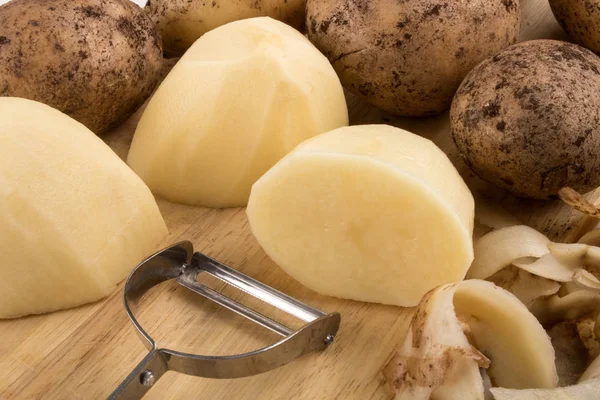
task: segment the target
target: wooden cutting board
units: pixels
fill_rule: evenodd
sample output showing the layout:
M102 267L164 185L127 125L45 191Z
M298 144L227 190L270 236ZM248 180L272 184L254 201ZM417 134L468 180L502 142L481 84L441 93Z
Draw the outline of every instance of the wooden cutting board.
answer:
M322 353L308 355L280 369L254 377L232 380L211 380L167 373L149 393L147 399L210 399L245 400L268 399L388 399L392 397L379 373L387 358L404 337L413 310L342 300L318 295L291 279L268 258L251 235L244 209L217 210L182 206L159 200L159 205L170 231L162 246L186 239L191 240L196 249L272 286L326 311L339 311L342 316L342 325L334 345ZM0 399L104 399L146 353L128 321L122 306L120 289L101 302L70 310L0 322ZM140 320L161 346L183 351L205 354L235 354L264 346L276 339L272 334L172 284L166 284L151 291L143 302ZM555 240L570 241L591 225L591 221L557 202L526 201L517 199L474 178L457 158L449 133L447 116L428 119L405 119L391 117L348 95L352 124L388 123L416 132L435 141L453 160L473 190L501 204L528 224L542 231ZM549 11L547 0L523 0L522 39L565 37ZM121 127L104 138L121 157L125 156L139 116L139 112ZM599 190L588 197L595 201L600 195Z

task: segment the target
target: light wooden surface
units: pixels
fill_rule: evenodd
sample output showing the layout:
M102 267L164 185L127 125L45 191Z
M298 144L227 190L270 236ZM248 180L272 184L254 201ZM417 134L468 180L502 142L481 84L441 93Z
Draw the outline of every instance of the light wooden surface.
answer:
M285 367L259 376L235 380L211 380L167 373L150 392L148 399L248 399L390 399L390 394L379 373L387 358L405 334L413 310L336 299L318 295L300 285L286 275L265 255L251 235L243 209L214 210L181 206L159 200L159 205L171 232L163 246L184 239L190 239L197 249L262 281L326 311L339 311L342 315L342 326L334 345L322 353L308 355ZM129 324L122 306L120 290L105 300L76 309L0 322L0 399L93 399L106 397L143 356L146 351ZM141 321L161 346L183 351L210 354L232 354L253 349L271 342L275 338L264 330L174 285L166 284L149 293L143 303ZM547 233L555 240L571 240L591 222L557 202L535 202L518 200L473 178L458 160L448 133L448 120L446 116L424 120L399 119L388 116L349 96L352 123L390 123L409 129L433 140L448 153L473 189L502 204L525 222ZM562 32L552 17L546 0L522 0L523 12L522 38L562 38ZM139 113L105 139L120 156L125 156ZM589 196L594 201L600 194L596 193Z

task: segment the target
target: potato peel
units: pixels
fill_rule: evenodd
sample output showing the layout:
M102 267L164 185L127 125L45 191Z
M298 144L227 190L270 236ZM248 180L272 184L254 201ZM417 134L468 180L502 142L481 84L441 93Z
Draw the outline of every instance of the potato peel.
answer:
M580 286L593 290L600 288L600 282L594 275L587 272L586 268L600 268L600 248L586 243L553 243L547 237L527 226L518 225L505 228L501 228L485 235L475 242L475 259L467 275L468 278L486 279L496 281L491 277L507 267L513 265L534 275L557 282L573 282L575 278ZM587 242L596 243L598 239L595 233L581 238ZM514 282L505 281L502 287L514 286ZM525 297L535 296L533 292Z
M475 259L467 276L487 279L498 284L512 293L527 306L532 313L541 323L550 325L565 321L573 324L575 335L579 337L584 350L592 357L597 357L600 334L600 242L600 229L595 229L583 235L577 243L554 243L540 233L526 226L503 226L498 224L496 219L486 216L487 208L483 206L483 226L497 225L475 242ZM493 388L489 391L496 400L564 399L589 400L598 398L600 391L600 357L598 357L581 377L577 385L555 389L542 389L520 390L501 388ZM588 202L578 193L567 187L560 192L561 200L589 216L600 218L600 209ZM585 365L583 363L567 383L573 384Z
M596 218L600 218L600 209L588 201L579 193L573 189L569 187L565 187L558 191L559 197L564 203L577 210L589 216Z
M579 269L581 270L576 271L573 277L573 281L576 285L582 289L595 292L600 294L600 282L594 275L583 269Z
M518 225L503 228L493 231L485 235L474 243L474 251L475 257L470 269L467 274L467 278L472 279L485 279L502 269L510 265L515 261L527 257L532 257L539 258L548 253L548 245L550 241L547 237L534 229L524 225Z
M413 318L407 337L383 370L384 376L394 389L396 400L405 399L417 400L434 398L459 399L484 399L484 385L480 368L486 368L491 381L495 385L523 388L530 387L555 387L558 380L554 363L554 351L548 337L540 324L521 302L508 292L489 282L478 280L469 280L455 284L443 285L431 291L422 299Z
M575 321L566 321L575 323L579 337L579 338L586 349L588 354L591 359L597 358L600 354L600 336L596 334L600 326L597 323L599 318L592 315L585 316L587 317L580 318Z
M567 282L571 281L576 271L569 268L557 260L551 253L548 253L537 259L533 257L527 257L522 259L516 260L513 264L517 267L538 276L558 282Z
M396 394L396 399L429 399L446 385L451 384L469 391L472 398L483 399L483 384L478 367L488 368L489 360L473 347L469 342L457 317L452 308L452 299L454 292L452 285L445 285L431 291L423 297L412 320L409 331L402 347L392 357L383 370L384 377L390 384ZM437 326L444 326L444 330L439 330ZM478 392L482 396L474 396Z
M523 304L527 305L539 297L544 297L552 295L558 292L561 286L558 282L538 276L512 265L498 272L487 279L492 282L515 295Z
M550 297L537 299L529 307L530 310L542 324L551 324L566 320L572 320L595 312L600 311L600 294L591 292L586 290L581 290L566 294L565 296L554 295Z

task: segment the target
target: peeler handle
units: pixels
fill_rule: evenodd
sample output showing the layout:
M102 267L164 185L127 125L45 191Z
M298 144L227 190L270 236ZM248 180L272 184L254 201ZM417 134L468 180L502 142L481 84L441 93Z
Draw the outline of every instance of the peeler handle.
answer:
M167 364L162 355L160 350L153 348L123 381L119 385L106 400L138 400L142 398L158 380L168 369Z

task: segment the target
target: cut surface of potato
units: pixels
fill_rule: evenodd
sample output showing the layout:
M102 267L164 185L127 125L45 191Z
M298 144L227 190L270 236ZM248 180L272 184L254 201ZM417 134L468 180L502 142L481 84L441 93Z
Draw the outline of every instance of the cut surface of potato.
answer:
M458 284L453 301L455 313L468 325L472 344L490 360L490 366L487 372L495 386L515 388L554 387L557 383L557 375L554 363L554 351L549 338L541 325L517 297L489 282L477 280L469 280Z
M368 125L337 129L303 143L266 173L253 187L247 211L253 234L269 256L288 273L306 286L323 294L363 301L409 306L415 306L424 294L437 285L462 280L473 258L472 240L474 205L471 193L445 154L430 141L403 130L383 125Z
M97 300L109 294L122 279L142 260L153 252L166 234L166 227L152 194L144 184L111 149L83 125L48 106L33 101L16 98L0 98L0 252L2 259L0 266L0 318L8 318L71 307Z
M299 143L318 134L348 124L348 113L342 87L335 72L327 60L302 34L281 22L266 17L237 21L215 29L196 41L176 65L151 99L138 125L128 158L129 163L155 193L169 200L181 203L214 207L244 206L247 202L252 184L273 165Z

